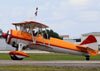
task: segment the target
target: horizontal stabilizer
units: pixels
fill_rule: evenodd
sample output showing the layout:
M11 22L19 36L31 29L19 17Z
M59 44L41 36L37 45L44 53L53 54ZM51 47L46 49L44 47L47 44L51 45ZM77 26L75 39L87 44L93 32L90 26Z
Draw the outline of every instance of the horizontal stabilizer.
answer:
M83 52L89 53L91 56L94 56L98 54L98 50L93 49L88 47L78 46L77 47Z

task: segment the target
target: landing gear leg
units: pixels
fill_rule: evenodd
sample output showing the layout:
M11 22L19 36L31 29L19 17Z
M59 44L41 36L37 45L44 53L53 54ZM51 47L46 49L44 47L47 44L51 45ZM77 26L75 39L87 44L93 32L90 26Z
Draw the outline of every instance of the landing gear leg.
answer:
M18 51L18 47L17 46L16 51Z
M21 43L19 43L18 47L18 51L22 51L23 47L23 44Z
M89 61L90 60L90 56L86 56L86 60Z
M11 51L9 54L12 60L23 60L25 58L23 57L28 57L28 55L23 52L22 53L23 45L22 43L19 43L18 48L17 46L16 51Z

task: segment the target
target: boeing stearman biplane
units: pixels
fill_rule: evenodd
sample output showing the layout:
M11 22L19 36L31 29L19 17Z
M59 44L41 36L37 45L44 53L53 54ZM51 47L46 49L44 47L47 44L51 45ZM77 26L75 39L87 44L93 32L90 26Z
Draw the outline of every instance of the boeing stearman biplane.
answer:
M13 23L14 26L15 24L16 30L11 30L6 33L4 33L3 32L2 37L6 39L6 42L16 48L16 51L12 51L8 54L10 55L12 60L21 60L26 57L29 57L29 55L23 52L22 49L25 48L31 48L40 50L52 52L63 53L67 53L72 54L85 56L87 61L88 60L90 59L90 56L94 56L98 54L98 48L97 41L93 35L88 36L83 42L79 45L64 41L65 40L61 40L56 38L48 38L48 32L47 34L46 28L47 28L49 27L41 23L33 21L24 21L26 22L17 23ZM44 38L43 34L45 33L47 37L47 38ZM42 31L44 30L45 32Z

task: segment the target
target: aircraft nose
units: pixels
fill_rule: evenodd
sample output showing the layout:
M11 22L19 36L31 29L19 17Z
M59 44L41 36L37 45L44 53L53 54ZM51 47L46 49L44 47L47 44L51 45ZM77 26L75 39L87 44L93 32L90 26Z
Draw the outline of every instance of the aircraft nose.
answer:
M7 33L3 33L2 36L4 38L8 37L7 36Z

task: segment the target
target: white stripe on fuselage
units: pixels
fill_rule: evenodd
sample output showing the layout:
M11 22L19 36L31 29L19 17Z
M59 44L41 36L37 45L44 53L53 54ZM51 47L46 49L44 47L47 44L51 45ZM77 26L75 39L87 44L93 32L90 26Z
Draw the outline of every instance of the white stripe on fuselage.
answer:
M68 49L61 48L57 47L53 47L52 45L52 48L54 52L65 53L77 55L87 56L91 56L87 53L81 52Z

